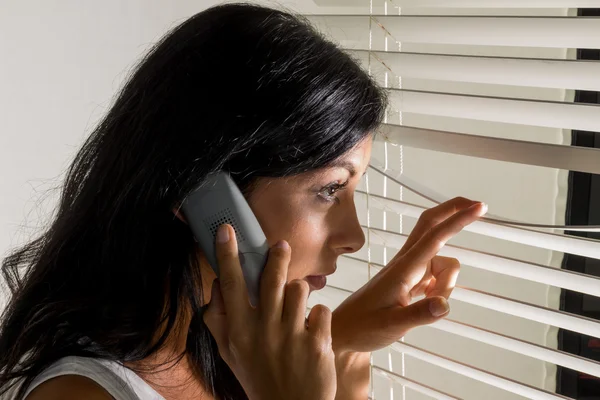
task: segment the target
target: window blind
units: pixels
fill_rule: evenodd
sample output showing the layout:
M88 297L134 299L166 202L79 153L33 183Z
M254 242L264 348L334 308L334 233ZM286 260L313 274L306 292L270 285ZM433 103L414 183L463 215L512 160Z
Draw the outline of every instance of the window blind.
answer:
M560 269L563 253L600 260L600 241L566 234L570 231L600 232L599 226L568 226L564 224L568 170L600 175L600 150L570 145L570 130L599 131L600 106L574 103L574 90L600 91L600 62L575 60L575 49L600 48L600 18L577 17L577 8L600 7L600 0L397 0L393 1L315 0L316 4L331 12L306 15L320 30L347 49L379 83L389 89L390 103L386 119L376 137L370 169L356 194L357 209L368 243L359 253L342 258L326 289L313 295L309 304L323 303L333 308L375 275L405 242L412 226L425 209L459 194L490 203L490 215L470 226L438 254L459 259L463 265L459 282L451 297L451 313L449 318L411 332L390 347L372 355L372 399L565 399L556 392L556 366L561 366L600 379L600 362L556 349L558 327L600 339L600 321L559 310L560 288L580 292L600 299L600 278Z

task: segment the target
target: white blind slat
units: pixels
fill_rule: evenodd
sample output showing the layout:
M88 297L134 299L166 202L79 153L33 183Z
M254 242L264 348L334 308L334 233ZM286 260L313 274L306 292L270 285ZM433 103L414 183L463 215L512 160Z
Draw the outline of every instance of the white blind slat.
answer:
M410 78L475 83L563 89L600 91L600 62L588 61L533 59L493 57L486 57L398 52L389 52L375 51L371 53L374 60L378 60L396 75L406 78ZM368 51L362 50L353 50L349 52L365 64L368 57Z
M471 378L505 390L534 400L545 400L568 399L569 398L532 387L498 375L435 354L402 342L397 342L391 345L393 350L410 355L416 358Z
M398 42L467 45L567 48L600 48L600 18L552 17L507 17L485 16L443 16L373 15L316 15L309 18L327 26L336 27L336 31L331 33L340 41L354 41L358 44L364 43L364 39L369 37L369 18L383 27Z
M380 128L381 138L395 144L449 153L495 160L582 172L600 174L600 149L592 148L559 145L473 135L387 124L383 124Z
M487 121L519 124L555 128L594 131L600 127L600 106L560 102L540 101L480 96L464 95L407 90L391 90L391 107L397 111Z
M567 313L537 306L468 288L460 287L455 287L452 294L453 299L508 314L553 326L595 337L600 338L600 322L588 318L577 316Z
M600 259L600 242L590 240L575 236L563 235L537 231L515 227L484 220L474 222L468 226L463 230L483 235L541 248L562 252ZM415 218L419 218L426 208L412 204L388 198L371 193L371 207L382 210L408 216ZM360 197L364 197L368 193L358 190L355 194Z
M500 334L459 322L447 319L443 319L429 326L437 329L491 345L521 354L588 374L592 376L600 377L600 363L588 360L582 357L574 356L568 353L552 349Z
M462 264L488 271L515 277L591 295L600 298L600 279L596 277L546 266L508 258L451 245L447 244L440 250L439 255L459 259ZM408 236L372 228L366 228L371 234L371 243L398 248L402 248ZM374 266L378 264L369 263Z
M429 8L589 8L600 7L600 1L596 0L394 0L393 4L398 7ZM326 6L337 6L341 5L348 6L365 6L364 0L314 0L317 5Z
M600 48L600 18L548 17L468 17L428 16L377 16L376 18L391 34L395 39L401 42L477 45L566 48Z

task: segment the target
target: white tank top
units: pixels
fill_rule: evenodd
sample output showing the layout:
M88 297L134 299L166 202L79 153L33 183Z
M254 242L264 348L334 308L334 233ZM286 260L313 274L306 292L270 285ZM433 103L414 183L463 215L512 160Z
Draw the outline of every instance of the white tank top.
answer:
M141 378L134 372L113 361L96 359L81 357L70 356L59 359L35 378L25 392L25 397L38 386L47 381L58 376L69 375L77 375L86 377L94 381L110 394L116 400L166 400ZM8 393L2 396L2 400L13 400L19 387L16 385Z

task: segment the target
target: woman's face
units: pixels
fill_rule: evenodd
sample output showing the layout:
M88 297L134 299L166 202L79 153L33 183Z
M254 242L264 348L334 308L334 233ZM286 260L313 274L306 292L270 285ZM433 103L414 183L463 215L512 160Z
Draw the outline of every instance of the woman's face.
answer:
M325 169L309 172L286 178L261 178L254 187L248 201L266 235L269 244L273 245L279 240L287 240L291 247L292 255L288 273L288 280L305 279L312 290L322 289L326 282L325 276L335 272L338 257L343 254L356 252L364 245L365 239L357 217L354 201L354 192L369 163L371 152L372 138L369 138L339 159L335 165Z

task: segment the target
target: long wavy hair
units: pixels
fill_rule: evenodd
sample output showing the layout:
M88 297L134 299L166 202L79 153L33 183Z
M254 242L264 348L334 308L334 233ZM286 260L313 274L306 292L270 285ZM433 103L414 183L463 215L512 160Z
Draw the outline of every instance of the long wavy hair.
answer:
M56 360L66 356L95 357L123 363L138 361L158 351L175 328L183 309L191 309L193 314L187 337L186 352L206 388L222 399L246 399L242 388L220 356L215 343L201 317L203 307L200 270L195 242L189 228L173 216L173 208L212 172L227 169L247 195L257 177L283 177L325 167L369 136L381 121L386 107L386 95L351 57L316 32L304 19L289 13L253 5L231 4L210 8L190 18L166 34L139 63L117 95L114 104L82 146L68 170L55 217L40 236L10 254L2 263L2 271L12 295L3 313L0 328L0 395L16 384L20 385L19 399L34 378Z

